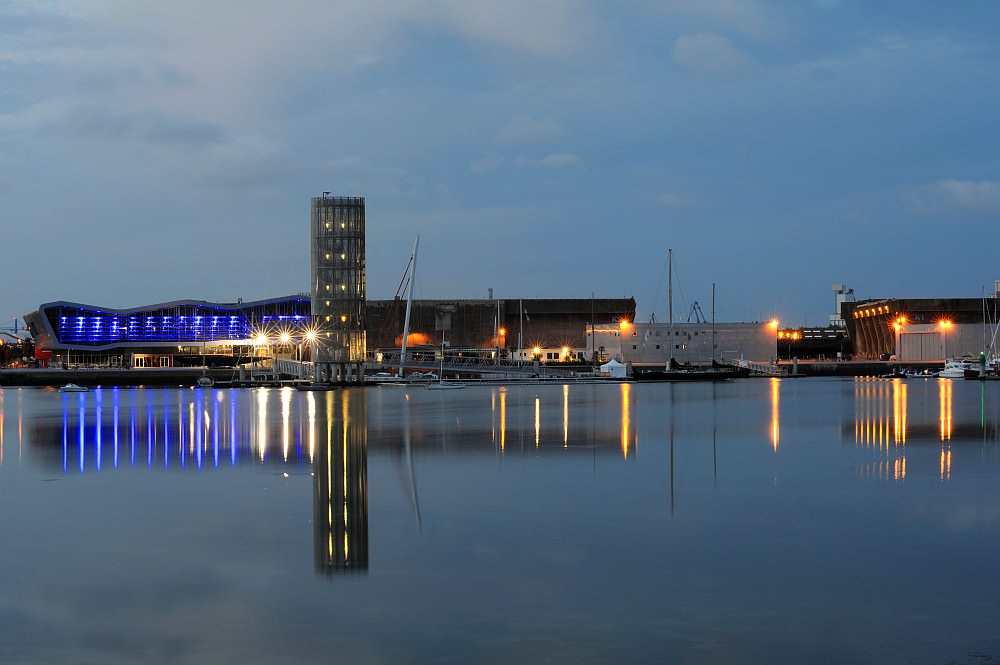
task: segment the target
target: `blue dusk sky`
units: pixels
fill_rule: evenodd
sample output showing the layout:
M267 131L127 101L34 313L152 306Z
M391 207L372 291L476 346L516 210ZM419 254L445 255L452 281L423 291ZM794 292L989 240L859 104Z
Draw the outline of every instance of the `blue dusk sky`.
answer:
M261 299L309 289L309 199L324 192L367 198L367 297L392 298L417 233L421 236L416 298L442 298L529 297L636 297L640 319L666 320L666 255L674 249L674 317L684 321L693 300L709 315L714 282L717 321L780 319L790 325L823 324L833 309L833 283L846 283L859 297L978 297L1000 274L1000 1L792 0L484 0L262 1L250 0L0 0L0 214L3 236L0 318L10 320L54 299L125 308L184 298L225 301Z

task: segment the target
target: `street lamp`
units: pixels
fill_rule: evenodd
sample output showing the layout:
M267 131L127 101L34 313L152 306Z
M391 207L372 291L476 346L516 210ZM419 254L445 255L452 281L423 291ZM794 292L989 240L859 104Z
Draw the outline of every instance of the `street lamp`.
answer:
M938 320L938 325L942 332L942 348L945 361L948 359L947 348L947 335L953 327L953 321L946 319Z

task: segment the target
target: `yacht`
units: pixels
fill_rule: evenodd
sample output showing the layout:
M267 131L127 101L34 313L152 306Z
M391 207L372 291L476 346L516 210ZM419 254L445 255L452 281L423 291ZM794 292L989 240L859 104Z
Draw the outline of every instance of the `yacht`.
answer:
M958 379L965 378L965 373L967 369L972 370L978 369L978 365L972 361L948 359L946 362L943 370L938 373L938 377L943 378Z

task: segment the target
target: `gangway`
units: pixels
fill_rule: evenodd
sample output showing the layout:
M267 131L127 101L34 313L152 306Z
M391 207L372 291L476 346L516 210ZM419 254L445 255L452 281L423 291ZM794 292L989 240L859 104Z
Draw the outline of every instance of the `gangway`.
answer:
M732 366L749 369L752 376L782 376L787 375L787 369L781 366L765 362L757 362L734 358L727 358L722 361Z

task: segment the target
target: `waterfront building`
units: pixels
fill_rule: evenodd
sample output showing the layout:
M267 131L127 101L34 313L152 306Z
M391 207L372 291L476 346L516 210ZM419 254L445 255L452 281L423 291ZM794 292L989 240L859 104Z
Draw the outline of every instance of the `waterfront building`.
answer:
M413 300L411 305L409 346L413 344L440 345L443 341L452 348L496 349L504 357L515 357L519 350L528 353L536 347L552 351L567 348L582 351L589 344L586 332L591 325L617 325L620 320L634 320L636 307L634 298L556 298L516 299ZM368 302L367 314L374 348L400 347L406 303L399 298L392 300L374 300Z
M113 365L123 367L221 366L252 362L268 350L281 347L289 351L306 340L312 327L309 297L298 295L249 302L217 303L198 300L180 300L154 305L125 309L111 308L64 301L46 303L23 318L35 344L35 358L65 364Z
M971 298L904 299L875 299L843 303L843 314L857 359L912 361L943 361L947 358L967 356L978 357L980 353L989 351L992 344L995 353L995 336L1000 298L1000 281L997 281L995 293L987 297Z
M345 311L335 306L358 307L357 301L320 298L318 315L311 295L303 294L250 302L218 303L199 300L179 300L161 304L119 309L64 301L48 302L24 317L36 346L36 357L57 363L107 365L129 367L228 366L277 357L312 359L311 346L317 353L328 351L335 378L342 358L347 357L354 373L358 367L357 355L366 337L365 331L352 331L349 321L339 320ZM544 358L570 347L576 360L588 350L587 333L592 318L600 326L635 317L635 299L433 300L413 301L408 347L438 350L443 340L450 349L468 349L468 353L516 358L518 349L546 349ZM360 318L368 323L372 334L385 350L399 349L405 304L398 300L365 300ZM338 284L335 273L329 280L316 280L324 292L323 283ZM320 344L328 339L339 339L340 346ZM367 356L377 357L378 347Z
M671 358L680 364L710 365L714 359L718 362L742 359L763 362L776 360L776 335L774 327L766 323L704 323L635 323L624 321L616 325L595 327L589 347L599 363L613 359L626 364L665 366Z
M332 197L325 191L322 196L311 198L311 291L312 313L317 327L314 345L314 381L362 382L367 349L366 336L365 199L358 197Z

